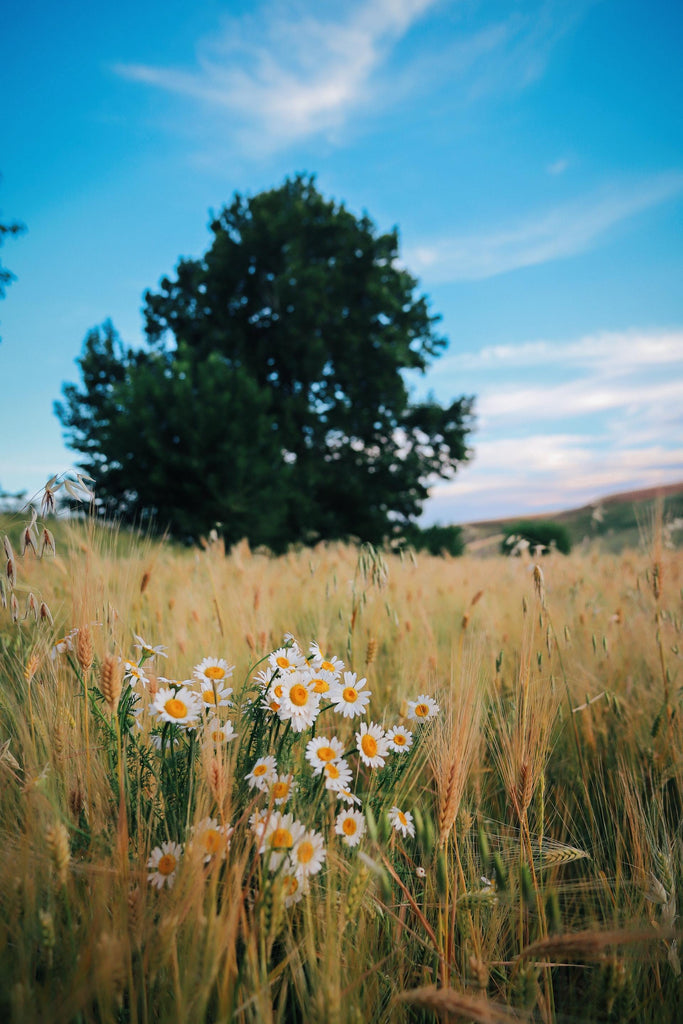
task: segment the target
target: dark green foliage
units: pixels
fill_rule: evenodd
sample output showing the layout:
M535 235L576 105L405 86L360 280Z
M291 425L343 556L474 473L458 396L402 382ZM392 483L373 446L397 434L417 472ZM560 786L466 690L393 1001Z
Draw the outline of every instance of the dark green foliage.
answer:
M403 532L406 543L417 551L426 551L433 555L443 555L460 556L464 550L464 544L462 528L454 525L446 526L436 524L422 529L418 524L409 524Z
M57 410L71 445L84 456L81 465L97 480L97 494L121 515L147 514L179 536L193 538L219 524L228 542L245 537L278 550L293 541L354 537L376 543L418 517L427 494L427 479L451 475L468 454L466 439L471 426L472 399L459 398L445 409L432 400L412 404L402 371L423 370L445 347L423 297L413 297L417 282L399 266L397 232L380 235L366 215L359 219L319 194L312 179L300 176L250 199L237 195L212 223L213 242L202 260L181 259L175 279L162 279L159 292L145 294L148 347L141 351L124 350L110 323L88 334L80 361L84 388L66 384Z
M506 554L514 554L518 549L518 540L527 541L531 550L538 554L546 553L554 548L564 554L569 554L571 547L571 537L568 529L560 523L549 521L542 521L529 520L519 522L505 528L505 535L501 545L501 551Z

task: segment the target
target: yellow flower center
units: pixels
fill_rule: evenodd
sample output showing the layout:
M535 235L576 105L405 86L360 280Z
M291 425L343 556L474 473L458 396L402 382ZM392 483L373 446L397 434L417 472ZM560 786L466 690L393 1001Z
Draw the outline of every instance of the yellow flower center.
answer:
M204 847L207 853L216 853L222 848L224 841L224 837L215 829L206 829L202 836Z
M271 837L271 847L278 849L290 849L293 845L293 837L291 833L288 829L282 827L274 830Z
M342 829L345 835L350 836L354 835L357 830L357 824L354 818L350 817L343 820Z
M428 704L421 703L416 705L415 710L415 715L418 717L428 717L430 710Z
M272 700L269 705L270 710L274 712L278 712L280 708L280 704L276 701Z
M361 748L364 754L369 758L373 758L377 755L378 747L377 742L373 736L369 734L364 734L361 739Z
M177 698L171 698L165 702L164 709L171 717L178 719L185 717L188 711L187 705L181 700Z
M287 796L289 789L289 784L282 781L278 781L273 785L272 789L272 793L275 799L279 799Z
M402 826L407 826L408 823L405 814L401 811L399 809L398 814L398 819Z
M313 680L313 689L315 693L322 694L328 692L329 688L329 684L322 677L317 679Z
M212 680L222 680L225 676L225 671L222 667L216 666L208 666L204 671L204 675L208 678Z
M343 700L349 703L353 703L357 700L358 694L356 690L352 687L347 687L342 691L342 696Z
M336 779L340 777L341 773L335 764L329 763L324 766L324 770L329 778Z
M296 684L289 690L289 698L291 703L299 707L303 707L308 703L309 693L306 687L302 684Z
M274 694L277 698L281 698L283 694L283 688L281 684L277 684L274 688L273 690Z
M268 770L268 766L265 764L257 764L253 770L253 776L258 777L263 776Z
M320 760L324 762L330 762L335 760L337 755L334 749L330 746L321 746L317 751L317 755Z
M335 668L333 664L329 661L326 660L321 663L321 669L327 671L334 672Z
M302 864L306 864L310 862L314 854L313 844L309 841L302 841L297 848L296 854L298 862Z
M279 668L286 669L290 667L290 663L289 659L284 656L277 656L276 663Z
M177 862L175 856L169 853L161 855L157 866L157 870L162 876L167 876L173 873L176 867Z
M215 705L216 701L214 692L210 688L210 690L203 691L202 696L205 703Z
M225 737L223 731L219 729L212 732L211 735L212 740L216 743L221 743Z
M283 889L286 896L292 896L297 892L299 885L297 878L291 875L285 877L283 880Z
M406 741L406 737L402 734L398 733L393 735L393 742L396 746L400 746L405 745Z

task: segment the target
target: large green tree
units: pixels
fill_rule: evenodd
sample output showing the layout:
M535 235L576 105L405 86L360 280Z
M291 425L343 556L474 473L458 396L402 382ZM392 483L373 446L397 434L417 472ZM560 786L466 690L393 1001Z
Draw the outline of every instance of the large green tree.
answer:
M98 479L98 493L122 513L152 511L159 522L186 536L196 536L218 522L230 542L242 536L280 548L290 541L354 536L376 542L419 515L431 481L451 475L466 456L473 400L460 397L444 408L433 400L411 402L405 371L424 371L446 344L413 277L400 265L397 231L380 234L367 216L359 218L320 194L312 178L299 176L254 197L235 196L210 225L214 239L204 258L180 260L174 278L163 278L158 292L145 295L147 347L139 352L124 349L110 324L88 334L81 357L82 387L66 384L57 410L70 444L83 455L82 467Z

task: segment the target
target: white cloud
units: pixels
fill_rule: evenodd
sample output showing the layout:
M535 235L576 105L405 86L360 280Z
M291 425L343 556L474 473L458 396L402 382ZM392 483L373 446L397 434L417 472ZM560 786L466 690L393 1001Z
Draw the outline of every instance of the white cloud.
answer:
M547 166L548 173L552 175L561 175L566 171L569 165L569 160L566 158L559 158Z
M572 256L587 250L617 225L643 211L678 195L683 191L683 175L678 173L657 175L631 188L615 186L596 195L585 197L532 216L525 222L477 234L457 236L422 242L407 247L406 263L431 284L484 279L514 270Z
M371 0L363 3L335 6L331 15L309 13L303 8L280 2L263 5L256 16L227 20L220 35L199 44L196 71L146 65L117 64L113 69L118 75L223 108L238 118L245 139L266 149L338 126L353 109L366 103L369 81L391 48L437 0Z

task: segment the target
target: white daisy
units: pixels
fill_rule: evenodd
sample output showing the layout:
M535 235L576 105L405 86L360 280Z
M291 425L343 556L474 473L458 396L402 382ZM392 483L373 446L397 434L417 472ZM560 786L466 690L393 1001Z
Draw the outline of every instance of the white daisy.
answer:
M336 792L340 790L349 788L352 777L352 772L348 764L343 758L335 762L327 763L323 769L326 789Z
M366 829L365 816L359 811L351 810L347 809L340 812L335 821L335 833L343 837L343 842L350 847L356 846L360 841Z
M299 732L311 727L320 711L320 695L316 694L307 684L304 676L298 672L291 672L283 681L283 691L278 716L283 721L289 721L293 730Z
M212 683L206 680L196 680L194 684L199 686L199 690L204 706L208 708L226 706L230 706L230 695L234 692L232 688L216 682Z
M396 805L390 809L389 814L390 822L395 830L401 832L403 836L409 835L415 837L415 828L411 812L400 810Z
M158 751L161 751L162 745L162 734L156 733L149 736L149 742L152 747ZM176 747L180 744L180 739L176 736L171 738L167 737L166 745Z
M336 677L334 673L323 669L319 669L310 671L310 684L314 692L321 695L329 693L332 685L335 681Z
M203 737L209 742L219 745L224 745L236 738L237 734L232 725L231 720L227 720L222 724L218 718L214 717L206 722L203 731Z
M256 673L254 677L254 682L256 686L263 690L267 690L276 672L270 665L268 665Z
M297 875L304 877L308 877L320 871L326 856L323 835L313 830L307 830L296 842L289 856L289 862Z
M363 689L368 681L364 678L357 680L356 673L344 672L343 682L337 681L330 688L329 697L334 705L334 710L340 713L345 717L351 718L365 714L371 695L371 691Z
M276 760L274 756L268 755L257 760L249 773L244 777L249 784L250 788L257 788L262 791L267 791L270 786L277 778L276 765Z
M336 793L337 799L344 801L348 805L356 805L361 806L362 802L360 798L351 792L351 790L347 788L340 788L335 791Z
M283 891L285 907L289 907L296 903L298 903L309 890L309 883L306 877L295 874L285 874L282 878Z
M166 651L166 647L162 645L154 646L148 644L139 634L133 634L136 642L134 645L144 659L152 659L156 656L167 657Z
M74 641L78 633L78 629L73 629L63 637L56 641L51 650L51 659L54 660L58 654L74 651Z
M148 678L143 669L139 666L135 662L123 659L122 661L123 671L123 680L130 680L143 686L147 684Z
M317 737L311 740L307 743L305 756L307 761L312 765L315 775L320 775L326 764L338 761L342 757L343 751L343 743L334 735L331 739L324 737Z
M223 683L233 675L234 666L229 666L226 660L212 657L206 657L193 670L193 677L202 683L215 684L219 684Z
M290 647L282 647L271 653L268 660L271 667L283 674L300 670L306 666L306 659L295 644Z
M174 885L176 871L182 854L182 845L171 841L166 841L152 851L147 863L147 867L150 873L148 877L149 883L160 889L165 885L170 888Z
M293 774L280 774L275 777L274 781L270 784L269 793L275 805L280 805L285 803L296 789L296 784Z
M413 733L403 726L399 725L393 727L386 732L386 736L390 750L398 753L408 751L412 745L413 739Z
M311 666L316 673L320 670L332 674L335 680L338 679L345 667L344 662L334 656L324 657L318 644L314 641L309 646L309 650L311 654Z
M435 717L439 712L440 708L436 701L430 696L425 694L420 694L415 701L408 701L408 718L415 721L425 721Z
M294 818L290 813L285 814L276 811L271 814L267 823L259 852L267 855L267 866L270 871L276 871L282 862L293 850L297 842L301 839L305 832L305 826Z
M384 766L389 750L388 742L381 726L374 723L361 723L360 732L356 733L357 748L362 761L370 768L380 768Z
M192 834L192 845L200 850L205 864L213 859L220 860L224 858L229 847L229 840L233 830L229 825L220 825L216 818L208 817L198 823L194 828Z
M193 729L201 715L202 705L198 695L184 686L175 689L170 687L159 689L150 708L151 712L158 715L160 720Z

